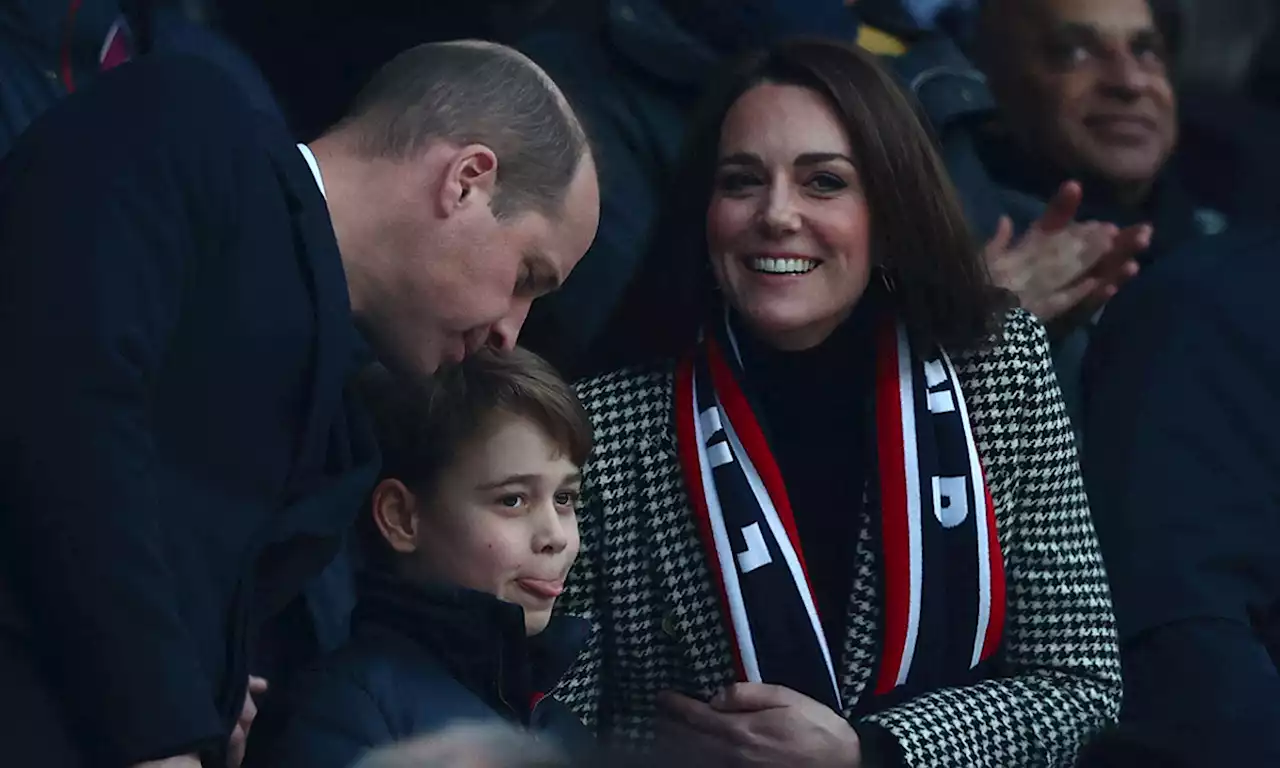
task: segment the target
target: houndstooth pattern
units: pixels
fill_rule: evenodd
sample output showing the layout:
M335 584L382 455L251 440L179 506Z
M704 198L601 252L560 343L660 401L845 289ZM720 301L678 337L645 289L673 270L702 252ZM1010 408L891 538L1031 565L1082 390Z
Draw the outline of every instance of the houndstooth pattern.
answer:
M1019 310L1008 317L1002 338L983 350L954 358L995 505L1007 579L1004 667L998 677L968 687L936 691L867 718L894 733L911 767L963 767L1070 766L1083 743L1116 719L1121 691L1118 650L1109 593L1078 469L1074 442L1040 325ZM578 391L596 427L597 449L589 466L581 526L582 552L558 609L593 620L599 631L558 695L575 708L587 723L611 741L639 745L653 737L656 693L672 688L705 698L734 680L731 651L714 584L701 549L674 442L672 371L670 366L615 373L581 383ZM839 662L842 691L851 710L874 675L882 607L878 566L868 511L854 555L856 575L848 611L848 632Z

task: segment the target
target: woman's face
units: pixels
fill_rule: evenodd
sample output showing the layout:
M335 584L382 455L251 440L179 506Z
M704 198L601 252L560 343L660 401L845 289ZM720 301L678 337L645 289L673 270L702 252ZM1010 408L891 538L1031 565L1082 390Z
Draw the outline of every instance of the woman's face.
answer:
M721 290L752 331L770 345L783 350L802 350L818 345L838 327L862 296L870 280L869 213L852 154L849 138L833 110L817 92L799 86L762 84L745 93L731 108L722 127L717 170L707 217L707 235L712 267Z

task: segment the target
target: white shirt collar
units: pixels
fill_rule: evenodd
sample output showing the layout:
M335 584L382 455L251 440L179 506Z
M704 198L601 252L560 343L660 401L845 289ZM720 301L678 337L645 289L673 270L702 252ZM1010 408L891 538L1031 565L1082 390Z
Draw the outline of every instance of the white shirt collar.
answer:
M311 149L306 144L298 144L297 147L303 156L313 174L318 187L322 195L327 198L324 184L319 165Z

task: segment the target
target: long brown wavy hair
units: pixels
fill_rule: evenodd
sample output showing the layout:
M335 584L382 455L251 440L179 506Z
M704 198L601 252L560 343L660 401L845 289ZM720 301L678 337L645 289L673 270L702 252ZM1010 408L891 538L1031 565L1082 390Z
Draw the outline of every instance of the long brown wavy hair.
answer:
M732 68L707 96L690 126L679 173L644 260L591 358L606 370L678 356L695 340L699 325L719 301L707 251L706 216L712 193L722 125L731 107L747 90L764 83L802 86L819 93L833 109L848 133L870 212L871 252L875 268L913 339L957 351L979 345L993 332L998 315L1010 304L1006 293L994 288L957 196L916 103L870 55L852 45L820 40L793 40L749 56Z

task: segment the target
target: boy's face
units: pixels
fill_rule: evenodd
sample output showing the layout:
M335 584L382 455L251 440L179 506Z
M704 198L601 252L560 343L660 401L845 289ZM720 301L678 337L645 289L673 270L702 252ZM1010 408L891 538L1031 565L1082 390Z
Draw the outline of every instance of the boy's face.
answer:
M555 602L580 548L576 513L581 485L580 471L538 425L521 417L498 415L488 428L461 449L450 466L442 472L432 497L422 499L416 533L417 551L411 556L424 571L451 583L491 594L524 608L527 634L537 634L546 628Z

